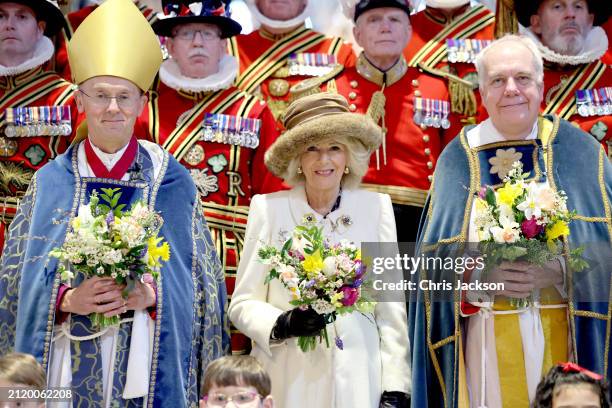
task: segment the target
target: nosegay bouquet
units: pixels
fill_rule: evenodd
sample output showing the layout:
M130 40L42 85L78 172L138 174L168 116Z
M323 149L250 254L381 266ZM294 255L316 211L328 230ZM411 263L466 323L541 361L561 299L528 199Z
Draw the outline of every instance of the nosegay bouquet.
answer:
M485 274L504 260L510 261L523 260L541 266L563 254L563 239L570 235L569 224L575 214L566 208L567 197L563 191L557 192L547 185L524 181L528 175L522 172L522 163L518 161L513 163L512 168L504 179L504 185L495 191L490 187L483 187L475 199L475 224L482 253L486 255ZM582 258L583 247L578 247L565 254L570 268L575 271L580 271L588 265ZM531 303L532 299L511 300L515 307L525 307Z
M290 292L291 298L290 305L302 308L311 308L321 315L325 315L327 324L333 322L336 315L357 312L367 313L373 311L375 303L364 298L362 291L366 267L361 260L361 251L351 242L344 240L337 244L332 245L324 238L321 227L310 224L296 226L290 238L286 240L280 249L267 245L260 248L258 252L259 262L272 267L265 281L265 285L275 279L279 279L283 286ZM328 348L330 346L326 328L317 336L298 337L298 344L303 352L315 349L317 341L324 339ZM343 342L337 335L334 342L339 349L343 349Z
M163 221L160 215L151 210L141 201L134 203L129 210L124 211L126 205L118 203L122 193L119 188L102 188L100 195L94 190L87 205L80 205L77 215L72 221L62 246L53 250L50 255L62 261L58 268L62 281L67 282L74 278L74 272L80 272L87 278L96 276L113 278L117 284L126 285L123 296L127 296L137 280L142 280L143 275L149 273L157 280L162 261L169 261L170 251L168 243L163 241L163 237L157 237ZM93 312L90 316L94 327L101 328L119 323L119 316L107 317Z

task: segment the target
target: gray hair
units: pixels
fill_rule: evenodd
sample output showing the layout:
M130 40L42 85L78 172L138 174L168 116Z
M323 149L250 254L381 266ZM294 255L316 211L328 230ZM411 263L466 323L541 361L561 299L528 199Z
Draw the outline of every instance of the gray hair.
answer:
M542 55L534 41L527 37L511 34L507 34L502 37L494 41L480 52L477 55L475 59L475 64L478 75L479 88L483 90L486 70L484 63L486 55L491 49L497 48L509 42L521 44L529 50L532 54L533 67L534 67L536 75L536 81L539 86L543 85L544 72Z
M341 144L346 148L346 165L349 169L349 174L344 174L341 180L342 188L351 189L357 188L360 184L362 179L368 170L371 152L361 142L356 139L351 137L340 140L331 138L322 140L317 143L323 143L328 141ZM306 151L302 149L302 152L291 159L288 164L286 172L283 176L284 182L290 186L295 186L304 183L305 179L304 174L298 174L298 169L300 166L300 161L301 155ZM306 150L308 146L303 146Z

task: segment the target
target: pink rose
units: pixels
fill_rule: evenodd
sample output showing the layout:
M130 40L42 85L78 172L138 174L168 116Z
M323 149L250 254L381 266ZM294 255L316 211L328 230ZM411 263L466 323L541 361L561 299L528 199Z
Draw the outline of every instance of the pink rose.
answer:
M524 220L521 224L521 230L523 234L527 239L531 239L535 237L543 232L543 225L538 225L535 217L528 220Z
M354 288L346 286L341 288L342 291L344 295L344 297L341 301L341 303L345 306L350 306L354 305L356 301L357 301L359 296L359 292L357 288Z

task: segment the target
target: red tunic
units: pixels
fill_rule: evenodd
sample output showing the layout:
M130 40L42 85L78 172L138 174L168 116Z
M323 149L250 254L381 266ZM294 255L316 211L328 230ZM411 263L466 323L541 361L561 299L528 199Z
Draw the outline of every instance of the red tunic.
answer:
M66 45L74 32L79 26L98 6L97 4L92 4L75 11L67 14L66 17L70 30L70 34L68 35L63 31L57 35L56 44L55 64L54 68L57 73L68 81L72 81ZM141 5L138 1L134 1L135 5L140 9L151 25L157 19L156 12L145 5Z
M276 191L282 188L282 181L271 175L264 164L264 153L279 134L279 128L265 103L234 88L217 92L216 102L230 98L230 102L223 108L215 112L226 115L246 117L260 120L259 145L255 149L232 144L200 140L205 112L211 112L207 107L198 114L192 127L197 133L195 139L183 147L169 142L181 132L174 132L179 119L210 94L177 91L159 81L151 96L147 107L141 115L136 133L165 147L189 170L200 193L205 217L225 272L228 297L233 293L238 263L242 249L250 201L253 195ZM249 347L248 339L232 327L232 351L243 354Z
M232 38L230 45L231 54L238 57L240 74L237 80L237 86L246 92L254 94L265 100L276 118L280 117L288 105L289 101L289 88L294 85L309 77L304 75L289 75L287 67L287 57L293 53L310 53L335 56L337 62L345 66L353 66L355 61L355 55L351 45L338 38L327 37L312 30L301 27L277 40L260 29L246 35L240 35Z
M444 146L460 132L461 125L455 115L450 114L451 127L446 130L440 128L419 126L413 121L415 96L432 100L449 101L449 94L444 81L426 74L415 68L408 68L405 74L396 82L385 87L384 94L386 98L385 109L384 126L387 130L385 138L386 148L386 165L383 161L383 147L377 153L372 155L368 172L363 180L365 186L391 195L393 203L423 207L431 181L437 159ZM336 80L338 92L348 99L351 111L366 113L372 97L375 91L380 91L381 86L365 78L354 67L346 69Z
M564 92L562 84L569 80L577 73L586 68L584 65L573 69L563 70L558 67L553 67L545 66L544 77L544 99L542 103L542 110L546 113L554 113L571 122L580 126L580 128L594 137L604 146L608 153L609 158L612 153L612 115L596 115L584 117L579 114L575 109L576 103L576 90L589 89L594 90L606 87L612 87L612 68L598 61L597 62L589 64L588 68L598 66L599 70L584 72L581 78L592 77L592 75L599 73L599 78L593 82L592 80L587 82L579 81L579 85L573 88L568 92ZM570 103L570 109L564 109L568 103L554 104L562 92L566 95L565 101Z
M442 49L446 50L446 38L465 38L473 40L494 40L494 14L483 6L471 7L465 6L450 21L438 11L429 7L422 11L410 17L413 33L410 41L404 51L404 55L410 66L416 67L419 63L454 74L475 84L474 92L477 99L478 110L477 117L481 120L487 117L486 112L482 106L480 97L477 87L477 76L474 64L462 62L451 63L448 60L446 51L442 52L440 61L433 65L427 64L427 57L422 52L425 46L442 46ZM444 30L450 30L449 36L442 36L438 35ZM460 119L475 121L464 116ZM459 33L464 32L468 33L463 35Z
M5 231L15 214L19 200L23 195L34 172L59 154L63 153L69 146L76 129L78 113L74 99L72 85L61 78L55 73L43 71L42 67L38 67L17 75L0 77L0 112L2 116L0 135L0 251L4 243ZM66 106L70 108L72 132L70 136L44 136L6 137L6 109L17 106L21 107Z

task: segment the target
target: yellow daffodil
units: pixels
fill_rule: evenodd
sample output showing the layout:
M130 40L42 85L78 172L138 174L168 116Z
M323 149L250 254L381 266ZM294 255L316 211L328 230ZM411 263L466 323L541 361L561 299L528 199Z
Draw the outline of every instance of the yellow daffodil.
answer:
M570 231L568 225L565 221L558 220L551 226L546 229L546 236L547 240L552 241L560 237L569 235Z
M333 295L330 300L330 303L336 307L341 307L343 306L341 302L341 301L344 297L344 293L340 292Z
M147 249L149 257L148 262L149 266L161 266L160 259L164 261L168 261L170 257L170 249L168 243L164 242L161 246L157 246L159 242L163 240L163 238L150 238L147 243Z
M506 183L505 185L497 190L497 195L500 202L505 204L510 207L513 205L516 198L520 196L523 192L523 188L518 185L514 185L510 183Z
M302 267L303 267L307 274L308 278L313 278L322 270L323 266L323 260L320 254L319 249L310 255L306 254L304 261L301 262Z
M362 254L360 249L358 249L355 256L355 260L361 260L361 258Z

